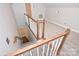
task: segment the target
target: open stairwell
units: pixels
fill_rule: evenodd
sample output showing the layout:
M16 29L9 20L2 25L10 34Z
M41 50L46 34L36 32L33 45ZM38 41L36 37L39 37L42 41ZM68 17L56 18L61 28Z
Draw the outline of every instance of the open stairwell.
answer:
M28 44L23 44L25 45L21 48L15 51L11 52L5 55L10 56L56 56L60 54L60 52L63 47L65 41L67 37L70 32L70 30L68 29L61 29L61 27L59 31L59 28L57 28L55 29L53 25L51 25L53 24L45 20L37 20L37 21L29 16L25 14L23 15L25 15L27 19L25 20L27 20L26 24L29 29L29 30L31 34L31 39L34 39L32 41L27 43Z

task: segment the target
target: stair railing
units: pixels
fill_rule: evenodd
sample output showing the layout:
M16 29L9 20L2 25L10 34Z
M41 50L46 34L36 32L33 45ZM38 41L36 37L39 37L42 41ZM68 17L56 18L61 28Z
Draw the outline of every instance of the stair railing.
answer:
M33 34L37 39L38 41L40 38L44 38L45 25L45 20L36 20L31 17L28 15L24 13L24 15L28 18L27 21L28 19L27 24L28 25L30 29ZM31 28L33 25L31 27L31 23L37 24L33 27L36 27L36 34L34 33L35 29L33 32L33 28ZM40 25L41 25L41 26L40 27Z
M64 43L70 31L71 30L67 29L66 30L62 32L51 37L44 40L43 39L39 40L35 43L32 45L27 46L23 48L17 50L13 52L8 53L7 55L12 56L35 56L33 55L38 56L54 56L59 55L63 45L64 45Z

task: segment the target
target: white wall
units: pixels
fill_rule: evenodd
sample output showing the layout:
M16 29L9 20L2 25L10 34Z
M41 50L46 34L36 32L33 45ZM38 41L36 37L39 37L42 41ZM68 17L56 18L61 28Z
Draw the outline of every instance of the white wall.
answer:
M13 44L14 36L18 35L16 24L15 20L13 16L11 8L9 4L0 4L0 55L4 55L11 51L18 49L20 46L20 42L18 41L17 43ZM8 37L9 41L10 41L9 46L6 42L6 38Z
M25 5L24 3L13 3L11 6L13 10L15 17L18 27L23 26L25 25L25 21L26 21L24 14L25 12L26 14Z
M56 23L64 27L67 26L65 27L69 27L76 32L79 32L79 7L49 7L51 8L47 7L46 8L46 15L45 13L46 17L45 15L46 20L47 20L53 23Z
M45 8L43 4L41 3L33 3L31 4L32 8L32 17L37 20L39 19L39 15L42 14L44 19L45 17Z
M20 28L20 26L24 26L26 21L27 21L27 17L26 20L24 14L25 12L26 14L25 3L14 3L11 5L16 19L17 24ZM44 8L43 4L39 3L31 3L32 17L36 20L38 20L39 14L42 14L44 19L45 17L45 6ZM38 24L32 23L30 24L31 28L36 35L37 32L37 27L36 29L37 25Z

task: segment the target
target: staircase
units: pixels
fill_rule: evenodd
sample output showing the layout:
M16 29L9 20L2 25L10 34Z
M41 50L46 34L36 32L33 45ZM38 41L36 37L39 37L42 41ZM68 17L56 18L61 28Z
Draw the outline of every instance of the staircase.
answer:
M32 34L36 40L37 41L33 44L28 46L26 46L13 52L8 53L7 55L12 56L55 56L59 55L61 50L68 35L70 31L69 29L65 29L65 30L61 32L56 34L57 35L53 35L47 38L45 38L45 28L46 30L45 25L46 21L44 20L37 20L37 21L29 16L25 14L24 14L27 18L26 26L27 24L28 26L28 27ZM31 26L34 25L34 27Z

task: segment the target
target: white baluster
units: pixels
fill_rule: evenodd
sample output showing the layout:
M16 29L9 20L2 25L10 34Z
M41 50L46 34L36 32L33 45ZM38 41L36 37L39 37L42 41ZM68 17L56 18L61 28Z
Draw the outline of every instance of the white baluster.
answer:
M50 43L48 43L47 51L46 56L48 56L50 45Z
M52 45L49 55L50 56L51 56L53 48L53 41L52 43L51 41Z
M37 56L39 56L39 46L37 49Z
M64 36L63 36L59 38L58 41L57 48L55 54L56 56L61 43Z
M59 38L55 40L57 41L56 42L54 52L54 56L56 56L56 53L58 46L60 38Z
M29 50L30 56L32 56L32 52L30 51Z
M56 40L54 41L52 41L52 45L53 43L52 48L50 54L50 56L54 54L53 53L55 49Z
M42 56L44 56L44 53L45 45L43 45L43 51Z

